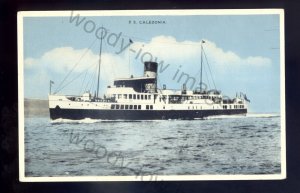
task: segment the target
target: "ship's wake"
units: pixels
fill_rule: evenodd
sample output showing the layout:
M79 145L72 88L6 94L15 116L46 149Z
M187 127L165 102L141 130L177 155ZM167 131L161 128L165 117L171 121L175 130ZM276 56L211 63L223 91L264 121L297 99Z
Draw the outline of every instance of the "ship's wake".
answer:
M82 123L95 123L100 122L103 120L95 119L87 118L79 120L66 119L60 118L59 119L51 120L51 124L56 124L69 123L73 124Z
M150 121L148 120L120 120L122 119L118 120L112 120L94 119L88 118L77 120L68 119L58 118L60 119L51 120L51 124L66 124L64 123L69 124L92 124L100 122L106 123L115 122L141 122Z
M276 113L248 113L249 114L233 115L224 115L210 116L203 119L224 119L241 118L269 118L280 117L280 114Z

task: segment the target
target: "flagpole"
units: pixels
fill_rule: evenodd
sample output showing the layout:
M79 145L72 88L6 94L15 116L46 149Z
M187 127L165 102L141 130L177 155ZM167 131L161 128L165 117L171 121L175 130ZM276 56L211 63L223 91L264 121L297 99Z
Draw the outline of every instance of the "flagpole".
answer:
M128 55L129 65L129 78L131 75L131 69L130 56L130 47L131 43L130 43L128 51Z
M50 79L49 86L49 91L50 89L49 93L51 96L51 89L52 91L51 87L52 89L52 84L53 84L55 83L51 80Z

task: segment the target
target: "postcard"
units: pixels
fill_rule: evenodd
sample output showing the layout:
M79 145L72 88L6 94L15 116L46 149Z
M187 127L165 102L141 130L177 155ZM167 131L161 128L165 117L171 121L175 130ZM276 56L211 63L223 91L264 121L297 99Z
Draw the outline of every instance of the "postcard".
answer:
M181 10L71 11L18 11L18 43L19 161L20 181L27 182L75 181L147 181L222 180L253 180L286 179L285 109L284 9L257 9L237 10Z

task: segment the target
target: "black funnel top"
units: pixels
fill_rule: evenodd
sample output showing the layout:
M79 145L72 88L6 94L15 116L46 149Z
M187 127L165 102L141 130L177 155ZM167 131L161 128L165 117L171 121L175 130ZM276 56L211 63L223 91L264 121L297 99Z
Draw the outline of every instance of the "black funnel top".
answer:
M148 71L157 72L158 64L159 63L155 62L147 61L149 62L144 62L144 71Z

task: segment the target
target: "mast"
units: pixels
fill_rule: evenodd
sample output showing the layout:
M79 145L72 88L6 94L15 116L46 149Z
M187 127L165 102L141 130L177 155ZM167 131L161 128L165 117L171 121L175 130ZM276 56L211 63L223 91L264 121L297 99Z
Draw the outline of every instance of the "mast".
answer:
M203 40L201 42L201 61L200 76L200 92L202 92L202 78L203 64L203 45L202 44L206 42Z
M97 97L98 99L99 94L99 90L100 78L100 71L101 73L100 69L101 65L101 60L102 46L103 30L101 31L100 46L99 59L98 74L97 89L96 99Z
M201 42L201 60L200 75L200 92L202 92L202 75L203 61L203 48L202 43L204 43L203 39Z

